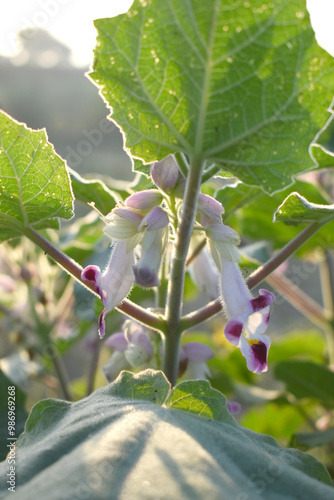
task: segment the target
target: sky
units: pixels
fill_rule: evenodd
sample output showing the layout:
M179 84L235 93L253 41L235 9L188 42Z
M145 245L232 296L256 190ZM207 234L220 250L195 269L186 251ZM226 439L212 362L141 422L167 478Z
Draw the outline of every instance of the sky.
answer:
M91 20L104 17L111 17L127 11L134 0L7 0L1 8L0 27L0 55L11 56L18 52L19 48L16 38L16 32L29 26L45 28L51 32L53 36L67 45L73 50L72 63L78 66L87 67L92 60L92 51L95 45L96 32ZM307 0L308 7L311 13L312 25L316 32L318 43L334 56L334 32L333 28L334 12L334 0Z
M110 17L126 12L134 1L132 0L8 0L1 5L0 28L0 55L10 56L18 52L19 48L16 37L16 32L27 27L39 27L49 30L55 38L69 46L72 50L73 54L71 62L77 66L88 66L93 59L92 52L95 45L96 31L92 21L97 18Z

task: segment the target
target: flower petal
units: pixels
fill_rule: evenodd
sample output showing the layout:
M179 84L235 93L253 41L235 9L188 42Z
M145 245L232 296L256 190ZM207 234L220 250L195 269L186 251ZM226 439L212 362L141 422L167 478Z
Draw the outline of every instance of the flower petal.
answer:
M206 247L193 259L193 260L188 267L189 272L192 280L201 291L209 296L211 300L217 299L218 295L218 285L219 273L217 268L211 256Z
M178 179L179 175L179 169L175 159L173 155L168 155L167 157L160 161L153 163L150 170L152 180L156 186L157 186L163 191L167 193L174 187Z
M110 358L108 362L102 369L107 380L111 382L116 378L121 371L132 367L126 358L123 352L115 351Z
M206 227L216 223L221 224L222 222L221 214L224 214L224 209L221 203L214 198L204 193L200 193L198 199L198 210L202 226Z
M226 325L224 330L224 334L227 340L234 345L237 346L239 345L240 337L242 333L244 322L241 320L234 318L230 320L229 320Z
M148 231L155 231L164 227L168 225L169 221L168 215L164 210L159 207L155 207L145 216L140 225L139 230L145 229Z
M142 287L147 288L160 285L160 281L158 277L162 258L167 241L168 232L168 228L167 226L155 231L145 231L145 232L142 244L142 251L141 256L137 264L133 267L133 271L135 279L135 283Z
M124 332L119 332L114 334L107 338L104 344L105 345L114 349L120 352L124 352L126 349L128 345L127 339L126 338Z
M101 271L99 267L94 265L90 265L83 269L81 273L81 277L84 281L88 281L94 283L95 285L94 289L100 295L102 300L101 279Z
M240 350L247 362L247 368L251 371L256 374L260 374L267 371L268 369L267 359L269 347L271 342L269 337L265 335L261 335L260 340L254 339L249 339L245 336L243 334L240 338Z
M237 263L233 260L223 260L221 276L221 295L224 306L225 312L228 318L231 319L245 312L249 313L248 309L250 300L253 298L244 280L240 269Z
M161 193L156 189L150 189L148 190L138 191L127 198L124 203L127 206L134 209L141 210L155 207L161 204L163 198Z
M259 296L256 297L250 300L251 307L253 312L261 310L270 305L275 299L275 295L271 292L265 289L260 289L259 292Z
M82 279L88 281L95 283L95 290L100 296L103 304L105 308L102 312L99 319L99 334L102 339L105 334L105 316L124 299L129 292L134 282L134 276L132 268L135 262L133 250L127 253L126 248L127 244L127 240L121 240L114 245L109 262L105 270L102 275L99 266L87 266L81 273Z

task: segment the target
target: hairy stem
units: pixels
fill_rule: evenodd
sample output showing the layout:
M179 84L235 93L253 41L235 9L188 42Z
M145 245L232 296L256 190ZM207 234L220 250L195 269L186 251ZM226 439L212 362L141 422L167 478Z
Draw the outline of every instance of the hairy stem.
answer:
M268 276L310 238L314 234L319 230L323 223L313 222L302 231L262 266L252 273L246 282L249 288L252 289ZM181 326L183 330L187 329L200 323L208 319L222 310L221 300L217 299L211 302L204 307L185 316L181 320Z
M201 182L202 162L194 158L186 181L186 185L180 220L178 227L172 255L172 261L165 313L166 322L165 335L165 348L163 364L163 369L172 386L176 384L178 373L178 365L180 341L182 332L181 323L184 284L185 266L191 236L195 220L197 201L200 190Z
M94 294L98 296L94 289L94 284L87 281L83 281L81 277L82 267L70 258L64 253L31 227L27 227L24 231L25 236L27 237L37 245L68 273ZM122 303L116 308L121 312L143 324L155 330L162 331L165 322L157 315L148 311L128 300L124 299Z

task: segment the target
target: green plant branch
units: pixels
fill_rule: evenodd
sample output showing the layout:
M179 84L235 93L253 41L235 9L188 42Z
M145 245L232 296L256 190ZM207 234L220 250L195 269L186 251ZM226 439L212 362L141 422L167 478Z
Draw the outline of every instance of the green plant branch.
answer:
M324 251L319 261L320 277L321 286L322 292L323 302L328 320L323 329L326 336L329 364L334 366L334 293L334 279L331 259L328 251Z
M57 248L48 240L39 233L30 227L27 227L21 232L43 250L60 266L94 294L99 297L99 296L94 289L94 284L87 281L83 281L81 277L82 267ZM164 320L159 316L141 307L126 299L124 299L122 303L116 308L120 311L135 320L155 330L161 331L164 327Z
M221 171L221 167L219 166L213 165L215 166L210 167L208 170L203 173L201 180L201 184L203 184L206 182L215 175Z
M164 332L165 336L165 344L163 366L163 370L172 385L176 385L178 374L178 365L180 342L182 332L181 323L181 317L183 300L184 280L186 259L196 214L197 201L201 186L202 162L199 158L194 158L192 162L186 182L185 192L179 224L177 230L171 261L171 268L165 313L166 325Z
M177 152L174 155L180 169L185 179L186 178L188 177L189 170L189 166L187 162L183 153Z
M52 356L52 360L60 385L61 388L64 396L66 400L71 401L73 400L72 396L69 389L69 381L67 371L65 366L61 357L59 356L54 352Z
M308 240L311 236L317 232L324 223L313 222L303 230L292 240L286 245L262 266L252 273L246 282L249 288L253 288L265 279L280 265ZM210 318L221 311L222 307L220 299L216 299L208 304L204 307L188 314L181 319L181 328L184 330L192 327Z
M94 347L91 358L89 368L87 380L87 383L86 396L88 396L92 393L94 389L95 377L98 365L100 352L102 344L97 337L95 340L94 338Z
M306 317L312 321L316 325L323 329L327 326L326 312L320 305L304 292L288 278L282 274L276 273L275 272L266 278L266 281L274 288L292 305Z
M189 256L186 261L186 266L188 266L197 256L205 246L206 244L206 238L203 238L193 251Z

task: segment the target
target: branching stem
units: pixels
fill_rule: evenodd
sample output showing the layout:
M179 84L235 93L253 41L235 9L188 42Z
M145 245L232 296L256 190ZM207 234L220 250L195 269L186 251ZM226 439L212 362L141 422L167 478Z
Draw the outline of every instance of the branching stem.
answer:
M185 268L186 260L191 236L195 220L197 201L201 185L202 162L194 158L191 164L186 182L185 192L179 224L173 249L172 260L169 284L167 294L167 298L165 314L166 321L165 338L165 348L163 364L163 369L167 377L170 381L172 385L176 384L178 373L178 366L180 339L183 330L180 323L182 310Z

